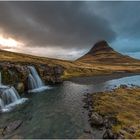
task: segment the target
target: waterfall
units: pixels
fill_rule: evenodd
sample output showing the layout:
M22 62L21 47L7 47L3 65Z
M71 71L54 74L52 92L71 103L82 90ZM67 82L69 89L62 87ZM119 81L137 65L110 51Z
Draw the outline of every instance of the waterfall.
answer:
M6 112L11 110L14 106L22 103L26 101L28 99L26 98L21 98L18 93L16 89L13 87L6 86L4 85L0 85L0 111L2 112Z
M48 89L48 87L44 85L44 84L39 75L35 68L36 67L30 66L28 66L30 72L28 78L28 85L29 89L28 92L38 92L42 91L46 89Z
M0 71L0 86L2 84L2 80L1 73Z
M44 84L41 79L36 70L33 66L28 66L28 67L30 71L29 78L31 83L31 87L32 89L42 87L40 86L44 86Z
M13 110L13 107L19 104L21 104L27 100L27 98L21 98L18 93L16 89L12 86L11 87L9 86L3 85L2 82L1 75L1 71L0 74L0 112L7 112L11 110L12 108Z

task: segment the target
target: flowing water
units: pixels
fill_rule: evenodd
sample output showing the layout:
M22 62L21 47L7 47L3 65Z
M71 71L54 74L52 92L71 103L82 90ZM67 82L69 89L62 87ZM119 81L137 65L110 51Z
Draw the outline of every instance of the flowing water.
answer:
M7 112L13 109L13 107L19 104L21 104L27 100L27 98L20 98L19 94L18 93L14 87L10 87L2 85L0 85L0 111L3 112Z
M13 109L16 105L24 103L27 99L28 98L21 98L18 93L16 89L12 86L10 87L11 86L6 86L2 84L1 73L0 71L0 112L7 112Z
M116 85L125 84L130 84L128 85L134 84L140 87L140 77L139 75L122 78L121 77L129 75L119 75L115 76L104 76L77 78L73 79L70 81L66 81L59 85L53 87L52 89L41 92L37 94L38 93L27 94L30 99L28 103L21 106L17 109L12 112L0 115L0 125L4 125L4 124L14 120L23 120L23 124L13 133L6 138L13 138L15 135L21 138L61 138L59 139L66 138L81 138L85 135L84 130L90 130L95 138L102 138L102 131L97 130L91 128L88 122L87 111L83 107L84 103L83 102L84 94L91 92L91 93L111 89ZM91 138L90 134L87 138Z
M41 79L38 73L35 68L36 67L30 66L28 66L30 73L28 77L28 83L29 91L27 92L40 92L44 90L49 88L50 87L46 86L45 85Z

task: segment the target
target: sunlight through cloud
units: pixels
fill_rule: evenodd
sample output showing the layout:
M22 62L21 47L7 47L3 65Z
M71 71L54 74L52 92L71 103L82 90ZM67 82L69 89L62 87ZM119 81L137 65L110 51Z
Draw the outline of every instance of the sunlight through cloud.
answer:
M19 48L24 45L24 44L20 42L15 40L16 39L10 38L11 37L6 38L1 35L0 36L0 45L6 47L10 49L14 48L16 48L14 49Z

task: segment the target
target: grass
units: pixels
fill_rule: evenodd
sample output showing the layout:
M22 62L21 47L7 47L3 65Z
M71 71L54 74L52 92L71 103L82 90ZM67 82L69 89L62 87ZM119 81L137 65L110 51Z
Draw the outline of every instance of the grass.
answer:
M109 92L105 92L100 94L93 95L94 105L94 109L103 116L110 115L116 118L118 123L112 127L112 130L116 133L123 133L126 139L127 138L131 138L135 139L136 138L140 138L140 88L126 89L120 88L118 88L113 91ZM95 99L96 97L96 101Z
M63 79L67 79L72 77L83 76L88 76L106 74L110 74L114 72L131 72L136 73L140 72L140 60L139 63L131 63L126 65L125 63L120 64L116 63L118 64L111 63L113 64L108 64L105 62L98 62L84 63L80 61L72 61L56 59L44 57L42 57L30 55L18 53L10 52L2 50L0 50L0 62L5 62L3 61L9 62L29 64L46 64L50 66L54 66L59 65L63 67L65 71L63 76Z

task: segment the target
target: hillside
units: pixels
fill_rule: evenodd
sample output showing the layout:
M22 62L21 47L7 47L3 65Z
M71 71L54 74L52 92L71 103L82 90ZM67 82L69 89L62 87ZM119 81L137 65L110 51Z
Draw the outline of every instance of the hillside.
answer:
M79 61L85 63L96 63L111 64L124 64L129 63L127 64L134 63L140 63L140 60L135 59L128 56L123 55L119 53L109 46L107 42L103 40L104 41L97 42L91 49L88 53L81 57L76 61Z
M59 65L63 67L64 69L64 73L63 78L67 78L75 76L84 75L86 76L91 75L97 74L100 73L98 74L102 73L97 69L97 70L91 66L89 65L83 64L85 65L81 65L81 63L77 62L76 63L72 61L63 60L50 58L44 57L40 57L26 54L11 52L3 50L0 50L0 63L6 62L20 64L31 64L35 65L42 64L46 64L50 66L55 66Z
M62 60L58 59L49 58L45 57L41 57L30 55L25 54L17 53L1 50L0 51L0 62L6 62L24 64L36 64L34 65L42 64L46 64L50 66L54 66L59 65L63 67L64 68L64 72L63 77L65 79L72 77L79 76L86 76L97 75L106 74L127 72L139 73L140 71L140 60L135 59L128 56L125 56L117 52L109 46L107 42L105 41L100 41L95 44L88 53L81 57L75 61Z

